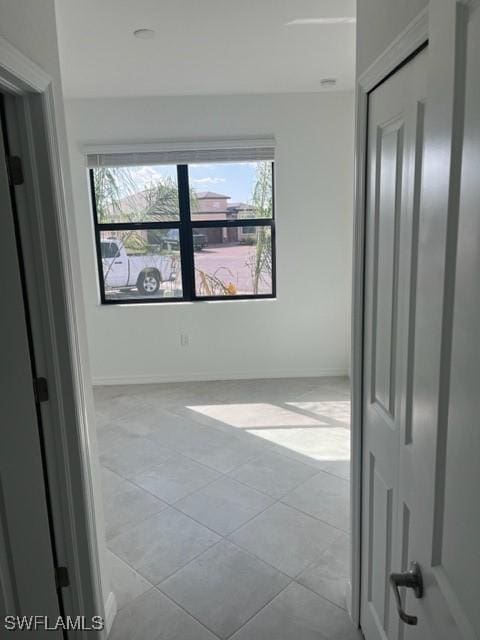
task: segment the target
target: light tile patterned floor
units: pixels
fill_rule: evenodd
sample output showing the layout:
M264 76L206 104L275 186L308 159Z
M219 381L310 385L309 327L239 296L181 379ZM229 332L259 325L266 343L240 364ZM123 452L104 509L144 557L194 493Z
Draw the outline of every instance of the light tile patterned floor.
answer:
M352 626L345 609L345 590L348 571L349 535L348 501L349 439L349 384L345 378L298 379L207 382L96 388L95 392L100 456L102 462L107 540L112 587L115 592L119 610L110 636L114 640L290 640L348 640L362 637Z

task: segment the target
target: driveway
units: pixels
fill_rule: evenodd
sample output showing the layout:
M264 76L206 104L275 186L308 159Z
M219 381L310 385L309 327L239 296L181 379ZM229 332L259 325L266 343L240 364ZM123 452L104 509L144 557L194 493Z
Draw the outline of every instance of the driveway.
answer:
M221 280L224 285L234 284L238 294L253 294L252 273L250 263L255 255L255 247L250 245L230 244L209 245L201 251L196 251L194 255L195 261L195 268ZM160 296L171 297L176 295L181 296L182 279L179 271L175 282L165 282L160 285ZM139 294L136 288L126 290L110 290L106 292L106 298L119 300L137 298ZM268 283L260 282L259 293L271 293L271 285ZM197 292L199 280L197 272Z
M225 285L232 283L236 286L238 293L249 294L253 294L252 272L250 264L255 254L255 246L233 244L229 245L223 245L209 245L202 251L195 252L195 269L205 271L207 274L218 277ZM270 293L270 287L264 283L260 283L260 293Z

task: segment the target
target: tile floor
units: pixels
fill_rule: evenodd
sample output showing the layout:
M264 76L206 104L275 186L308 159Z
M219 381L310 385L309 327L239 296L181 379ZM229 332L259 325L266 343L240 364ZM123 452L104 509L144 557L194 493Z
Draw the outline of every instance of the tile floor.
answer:
M110 636L113 640L288 640L348 640L362 637L352 626L345 609L345 589L348 572L349 536L349 398L348 381L343 378L296 379L210 382L95 388L95 392L111 582L119 609Z

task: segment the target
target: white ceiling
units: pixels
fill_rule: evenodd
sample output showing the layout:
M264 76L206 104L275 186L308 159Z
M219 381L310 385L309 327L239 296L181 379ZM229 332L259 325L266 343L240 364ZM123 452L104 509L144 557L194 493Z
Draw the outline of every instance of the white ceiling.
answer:
M354 52L355 24L302 24L285 26L293 20L355 16L355 0L56 0L60 53L64 89L66 97L92 97L310 92L321 91L320 79L334 76L338 81L334 90L351 90L354 82ZM137 39L132 32L140 28L155 29L156 37L149 40Z

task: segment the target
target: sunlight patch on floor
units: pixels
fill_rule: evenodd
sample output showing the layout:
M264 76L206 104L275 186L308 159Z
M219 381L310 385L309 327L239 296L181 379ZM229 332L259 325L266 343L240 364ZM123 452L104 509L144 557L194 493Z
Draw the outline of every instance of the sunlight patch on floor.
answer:
M287 427L310 426L319 426L326 424L313 416L308 416L293 410L289 410L270 403L242 403L240 404L218 404L187 406L187 408L211 418L222 422L230 426L243 429L248 429L254 427Z
M317 428L310 429L297 428L288 430L275 428L263 430L248 429L250 433L291 451L316 460L346 461L350 459L350 433L342 427L331 427L321 426Z
M350 457L350 437L348 429L349 411L349 402L331 401L327 402L288 402L284 404L291 406L292 410L271 403L250 403L195 405L187 406L188 409L232 427L241 429L245 432L279 446L287 451L321 461L348 461ZM313 415L306 415L307 412L317 414L318 418Z
M321 419L330 418L344 423L347 428L350 423L350 401L323 401L319 402L286 402L287 405L298 408L303 411L318 415Z

